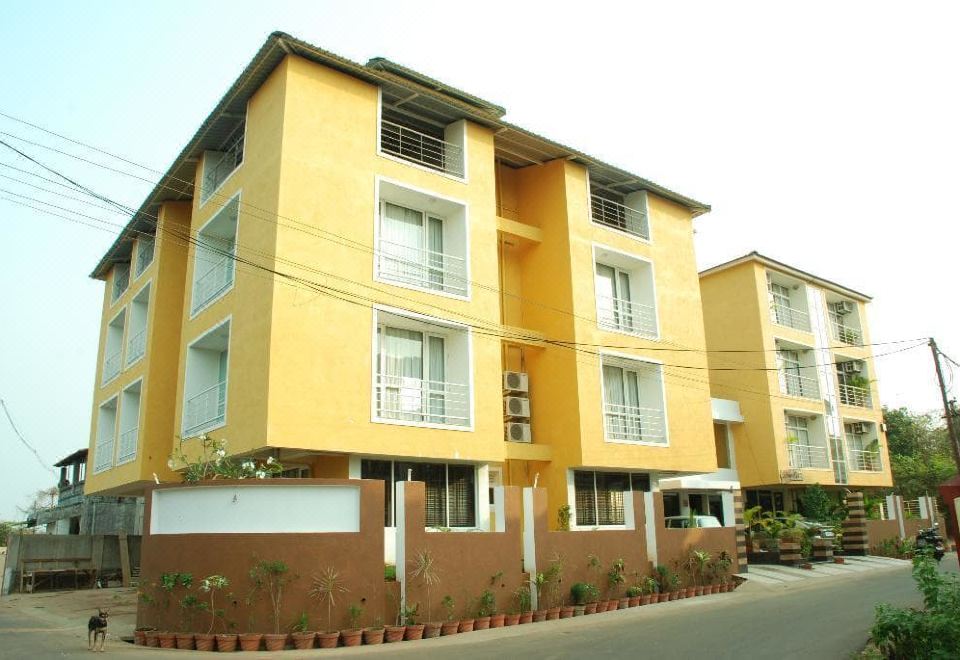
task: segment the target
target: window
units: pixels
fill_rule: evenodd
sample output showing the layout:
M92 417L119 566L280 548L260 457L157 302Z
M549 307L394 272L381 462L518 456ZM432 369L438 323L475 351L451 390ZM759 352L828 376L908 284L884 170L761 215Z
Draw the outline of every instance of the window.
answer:
M125 292L129 285L130 263L119 263L114 265L113 274L113 285L111 302L116 302L119 297Z
M102 472L113 467L117 418L117 397L115 396L99 407L97 417L97 431L94 455L94 474Z
M602 368L604 411L606 440L611 441L644 442L666 444L666 437L660 366L650 363L604 357Z
M591 220L595 223L630 234L648 241L650 236L647 207L648 203L646 191L638 191L622 196L593 186L591 190Z
M204 432L225 425L229 356L230 321L226 321L197 339L188 347L186 361L182 430L182 437L187 438L194 437Z
M804 375L805 372L815 374L816 370L802 364L811 354L809 349L798 349L792 345L786 345L778 340L776 344L777 348L776 358L779 372L780 388L781 392L790 396L817 399L820 395L819 384L816 377Z
M848 453L854 470L861 471L880 471L882 467L878 438L868 439L867 433L873 433L873 425L867 422L844 423L844 430Z
M623 495L624 491L650 491L649 475L643 474L597 472L589 471L574 471L576 523L579 526L623 525L625 521Z
M801 330L810 331L809 314L802 309L806 307L806 296L800 285L774 281L772 275L768 273L768 293L771 321L775 324ZM783 277L777 274L778 278Z
M829 461L822 422L818 424L810 424L807 417L789 413L785 413L785 420L786 442L790 468L802 468L825 469L829 468Z
M597 301L597 319L599 328L656 339L659 334L655 301L652 265L648 262L595 245L594 251L595 267L595 293Z
M385 482L385 527L395 527L395 507L393 503L396 482L410 480L425 482L425 526L430 527L476 527L476 468L472 465L442 464L364 459L361 463L361 479L379 479Z
M136 269L135 273L138 278L153 261L155 248L155 241L153 236L141 235L136 242L137 246L136 261Z
M123 347L123 342L126 320L126 309L124 309L107 324L104 352L102 374L102 386L114 379L121 371Z
M146 347L148 313L150 293L150 285L146 285L134 298L130 307L130 328L128 332L126 356L126 366L129 366L144 356Z
M138 445L141 393L141 379L122 390L120 412L120 426L119 441L116 461L117 465L129 462L136 458Z
M244 155L245 122L241 119L234 127L224 142L221 150L205 151L203 161L203 173L201 181L201 204L205 203L210 197L237 168L242 164Z
M234 282L237 228L239 215L239 197L234 197L198 232L193 273L192 298L192 305L191 309L193 314L210 305L232 288Z

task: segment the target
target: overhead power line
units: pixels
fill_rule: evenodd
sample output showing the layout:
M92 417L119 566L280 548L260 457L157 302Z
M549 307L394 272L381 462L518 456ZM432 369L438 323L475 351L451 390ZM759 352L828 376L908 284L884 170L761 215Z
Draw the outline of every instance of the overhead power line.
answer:
M41 457L39 453L24 437L20 432L14 422L7 406L4 400L0 397L0 405L3 409L10 426L14 433L25 447L33 454L42 467L53 474L57 472Z

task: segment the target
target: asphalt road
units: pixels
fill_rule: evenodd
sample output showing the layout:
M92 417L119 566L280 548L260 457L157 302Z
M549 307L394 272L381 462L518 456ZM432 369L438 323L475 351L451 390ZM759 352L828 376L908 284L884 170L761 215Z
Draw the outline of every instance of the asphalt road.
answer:
M813 579L781 585L746 584L737 592L554 622L492 630L415 643L323 651L246 654L242 657L281 657L287 659L306 657L354 658L378 655L402 659L424 657L463 660L530 657L539 659L588 657L592 659L650 657L669 659L711 658L716 659L812 658L845 660L864 645L876 602L886 602L899 605L920 605L920 600L910 576L909 565L875 571L837 579ZM86 649L85 621L64 625L64 619L46 613L0 608L0 658L41 658L92 657ZM106 653L117 657L190 657L188 652L139 649L116 640L108 641ZM943 570L959 571L955 553L943 561Z

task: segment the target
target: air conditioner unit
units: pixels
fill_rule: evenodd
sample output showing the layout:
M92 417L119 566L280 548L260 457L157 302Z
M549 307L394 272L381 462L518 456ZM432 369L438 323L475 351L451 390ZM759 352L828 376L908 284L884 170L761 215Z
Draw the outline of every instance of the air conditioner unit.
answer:
M790 469L781 470L781 482L802 482L804 479L803 471L800 469L792 468Z
M514 396L504 396L504 412L505 416L509 417L530 418L530 401L526 398Z
M531 427L529 423L515 422L509 422L505 424L505 440L513 442L518 442L531 443Z
M855 422L850 424L850 432L854 434L861 435L865 434L866 432L865 424L861 422Z
M853 303L849 301L839 301L834 304L834 309L836 314L843 315L848 314L853 312Z
M511 392L520 392L525 393L529 391L528 376L526 373L508 371L503 373L503 390Z
M842 368L844 373L861 373L862 369L862 363L858 361L848 361L842 363Z

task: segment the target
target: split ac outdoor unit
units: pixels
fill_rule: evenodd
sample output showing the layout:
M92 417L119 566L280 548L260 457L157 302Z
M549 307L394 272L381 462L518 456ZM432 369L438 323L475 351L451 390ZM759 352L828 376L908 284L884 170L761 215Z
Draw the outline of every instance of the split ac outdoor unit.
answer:
M514 396L504 396L504 414L509 417L530 418L530 401L526 398Z
M860 373L862 370L862 364L858 361L849 361L842 363L842 366L844 373Z
M792 468L790 469L781 470L781 482L802 482L804 479L803 471L800 469Z
M866 431L864 423L860 422L850 423L851 432L854 434L861 435L865 433Z
M513 422L509 422L505 424L505 434L506 440L514 442L520 442L531 443L531 427L529 423Z
M840 315L848 314L853 312L853 303L849 301L839 301L834 304L834 308L836 313Z
M529 387L528 380L528 375L525 373L508 371L503 373L503 390L511 392L520 392L524 393L528 392Z

